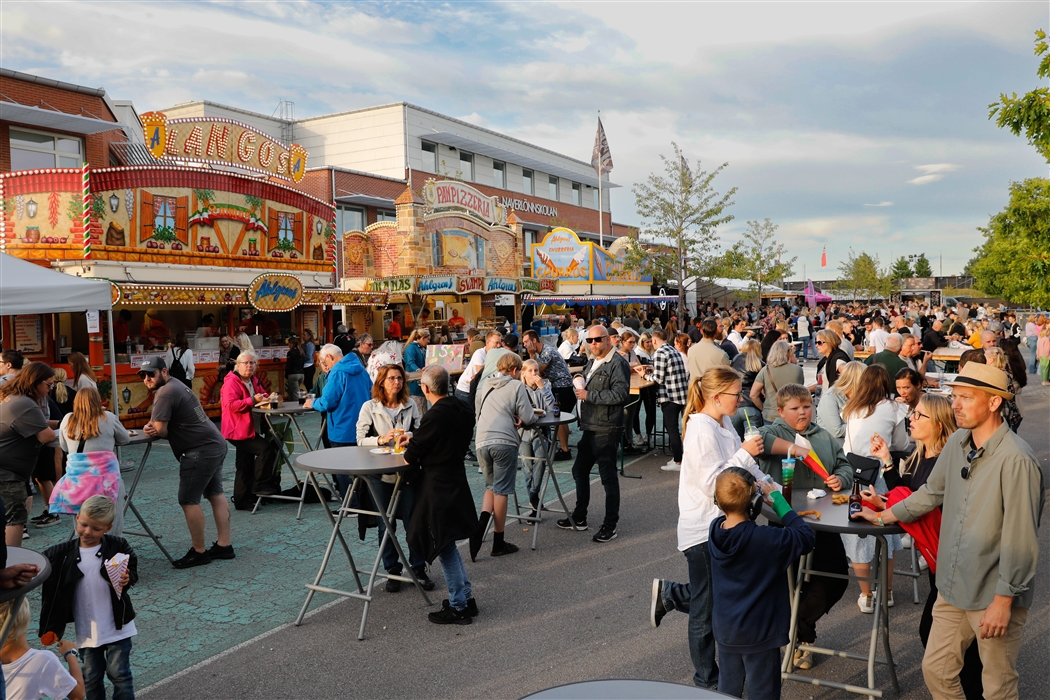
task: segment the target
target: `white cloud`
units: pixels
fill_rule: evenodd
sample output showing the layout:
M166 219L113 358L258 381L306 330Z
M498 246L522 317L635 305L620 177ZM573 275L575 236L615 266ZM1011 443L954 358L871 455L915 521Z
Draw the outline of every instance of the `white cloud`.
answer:
M913 166L915 169L926 174L907 180L907 184L918 185L923 185L938 181L943 179L944 175L959 169L960 165L945 163Z
M867 203L863 205L866 207L889 207L893 206L893 201L883 201L876 204L869 204Z

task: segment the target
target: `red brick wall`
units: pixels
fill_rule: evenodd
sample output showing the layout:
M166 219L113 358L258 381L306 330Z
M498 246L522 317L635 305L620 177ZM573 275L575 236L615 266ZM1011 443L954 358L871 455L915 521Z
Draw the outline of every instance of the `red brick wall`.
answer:
M21 105L56 109L66 113L97 118L112 122L118 121L100 97L0 76L0 93ZM40 129L31 125L21 125L27 128L80 137L85 141L87 160L92 167L109 167L110 143L127 140L121 130L85 136L52 130ZM19 125L13 122L0 123L0 172L9 172L11 167L9 132L9 124Z

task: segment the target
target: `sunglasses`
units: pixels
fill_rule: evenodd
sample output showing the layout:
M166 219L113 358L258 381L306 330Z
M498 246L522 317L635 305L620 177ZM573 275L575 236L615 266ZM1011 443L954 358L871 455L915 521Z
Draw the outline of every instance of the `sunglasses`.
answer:
M967 454L965 458L968 465L962 467L960 473L963 480L968 480L972 471L972 462L976 457L978 452L978 448L972 448Z
M819 340L814 343L818 346L822 346L826 344L825 341L819 341Z
M601 336L603 337L591 338L586 338L586 342L590 344L599 343L603 341L604 339L608 337L609 336Z
M154 378L155 374L156 373L140 371L137 375L141 378L139 379L144 379L148 377L153 378Z

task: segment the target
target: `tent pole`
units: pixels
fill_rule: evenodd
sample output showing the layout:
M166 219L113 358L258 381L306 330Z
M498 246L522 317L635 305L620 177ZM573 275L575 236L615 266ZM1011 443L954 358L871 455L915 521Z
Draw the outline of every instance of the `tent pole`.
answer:
M113 412L119 419L119 412L116 362L115 358L116 354L115 338L113 324L112 306L107 311L107 321L110 350L110 362L112 406Z

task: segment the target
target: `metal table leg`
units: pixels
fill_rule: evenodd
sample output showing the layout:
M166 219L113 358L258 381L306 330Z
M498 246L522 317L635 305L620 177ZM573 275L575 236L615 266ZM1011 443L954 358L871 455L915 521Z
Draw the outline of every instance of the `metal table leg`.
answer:
M300 492L300 497L286 496L279 494L265 496L270 499L299 502L296 519L301 521L303 507L306 495L306 482L298 477L292 463L291 457L294 453L294 449L290 452L286 450L286 440L279 440L278 459L286 466ZM299 442L309 450L314 449L297 422L294 414L278 414L285 415L289 418L289 424L294 427L299 436ZM277 432L269 414L264 413L263 415L270 429L270 434L276 436ZM258 496L252 511L253 516L257 512L263 498L262 496ZM320 503L327 511L328 507L323 498ZM293 444L296 442L293 435Z
M174 563L174 559L161 542L161 536L156 534L148 525L143 517L133 503L133 497L145 468L146 463L152 449L152 441L146 443L144 453L135 472L131 485L126 494L123 508L125 519L129 509L133 513L144 531L133 530L125 528L122 534L150 538L160 550L170 563Z

